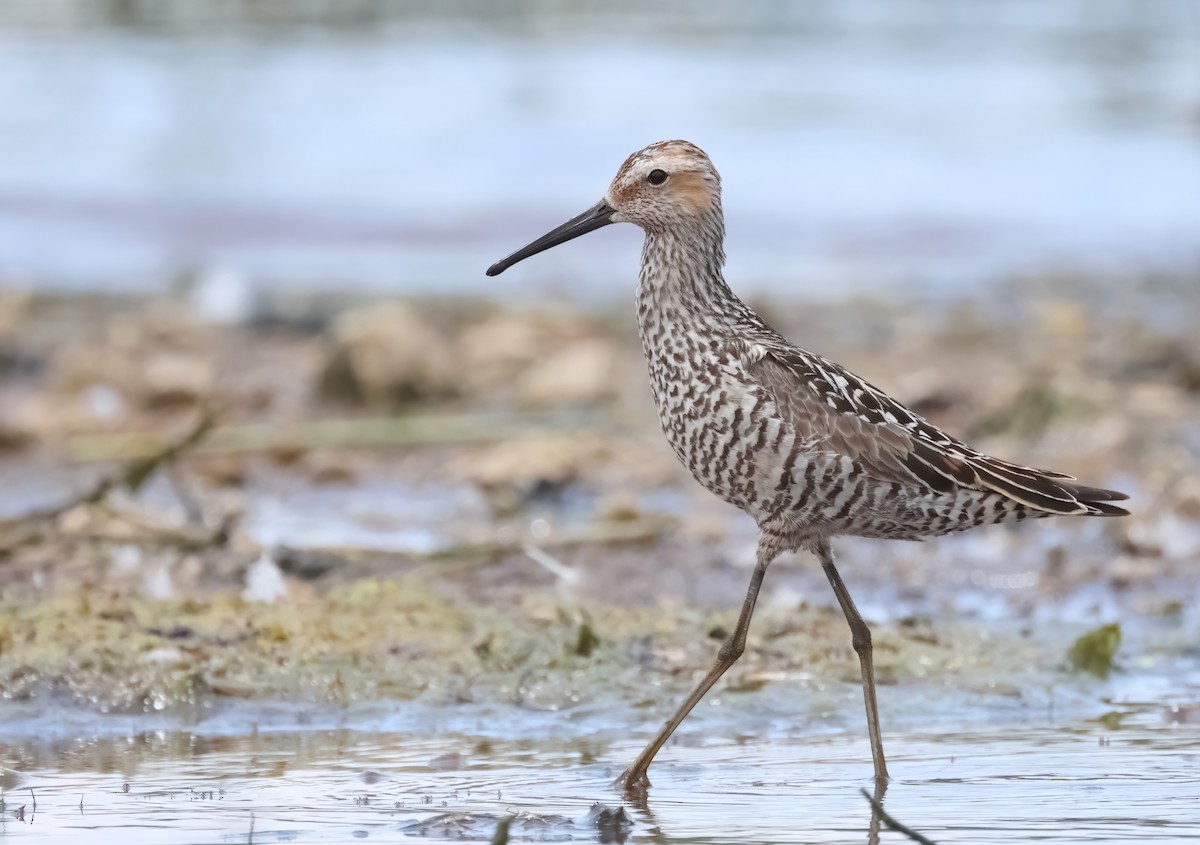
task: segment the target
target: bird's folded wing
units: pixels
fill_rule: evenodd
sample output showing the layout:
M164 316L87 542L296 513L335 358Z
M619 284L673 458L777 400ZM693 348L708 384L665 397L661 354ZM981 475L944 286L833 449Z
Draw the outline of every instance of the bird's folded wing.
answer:
M1121 493L1075 484L1070 475L1030 468L986 456L956 440L876 388L831 361L793 347L774 347L757 344L747 346L741 360L751 377L770 395L784 419L796 429L797 436L812 442L816 448L840 453L858 462L871 476L916 485L947 493L958 487L994 491L1034 509L1055 513L1103 514L1120 515L1124 510L1102 503L1127 498Z

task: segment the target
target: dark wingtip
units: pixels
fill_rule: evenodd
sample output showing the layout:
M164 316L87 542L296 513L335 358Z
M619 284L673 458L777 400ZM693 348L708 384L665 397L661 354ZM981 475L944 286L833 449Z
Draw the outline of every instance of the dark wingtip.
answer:
M1076 484L1062 484L1061 486L1068 490L1074 496L1086 504L1091 504L1095 502L1124 501L1129 499L1129 495L1119 491Z
M1107 502L1128 500L1128 495L1119 491L1089 486L1066 480L1061 474L1047 474L1039 470L982 457L972 462L984 486L1036 510L1053 514L1069 514L1099 516L1126 516L1130 512Z
M1107 503L1114 501L1124 501L1130 497L1126 494L1118 491L1081 485L1064 485L1082 504L1088 507L1090 515L1116 517L1129 515L1129 511L1124 508Z
M489 277L493 277L498 275L506 269L508 265L501 261L492 265L487 269L486 274Z

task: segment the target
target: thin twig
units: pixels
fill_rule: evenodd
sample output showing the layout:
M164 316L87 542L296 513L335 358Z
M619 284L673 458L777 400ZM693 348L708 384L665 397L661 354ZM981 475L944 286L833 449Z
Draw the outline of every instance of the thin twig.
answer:
M52 519L78 506L98 503L115 489L123 487L133 491L137 491L160 466L171 463L206 437L215 425L216 414L211 409L203 412L194 425L181 437L149 454L139 457L118 472L103 477L88 489L55 506L32 512L13 520L5 520L8 524L33 519Z
M45 527L63 514L79 506L98 504L114 490L120 488L136 491L160 468L172 463L203 440L215 426L216 412L210 408L203 411L193 426L182 436L151 453L138 458L116 472L103 477L86 490L56 505L30 512L14 518L0 521L0 552L10 551L16 547L39 541L49 529Z
M579 575L577 571L566 565L536 546L532 545L524 545L523 550L528 557L568 585L575 585L579 579Z
M891 830L904 834L914 841L927 845L937 845L933 841L916 831L908 827L894 818L884 809L882 804L877 800L864 788L859 790L870 804L873 810Z

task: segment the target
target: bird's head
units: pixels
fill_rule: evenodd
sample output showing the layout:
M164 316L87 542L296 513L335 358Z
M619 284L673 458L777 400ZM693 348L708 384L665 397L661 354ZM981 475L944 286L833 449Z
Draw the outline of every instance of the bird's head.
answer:
M694 225L703 218L720 218L720 178L707 155L698 147L687 141L673 140L655 143L629 156L621 167L602 200L591 208L490 267L486 273L492 277L524 259L611 223L630 222L649 233Z

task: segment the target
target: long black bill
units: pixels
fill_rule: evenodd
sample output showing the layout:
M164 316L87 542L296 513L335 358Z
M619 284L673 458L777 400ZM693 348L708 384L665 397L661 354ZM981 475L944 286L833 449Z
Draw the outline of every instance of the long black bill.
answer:
M511 266L529 257L614 222L612 218L615 211L606 201L602 200L597 204L589 209L489 267L486 273L489 277L498 275Z

